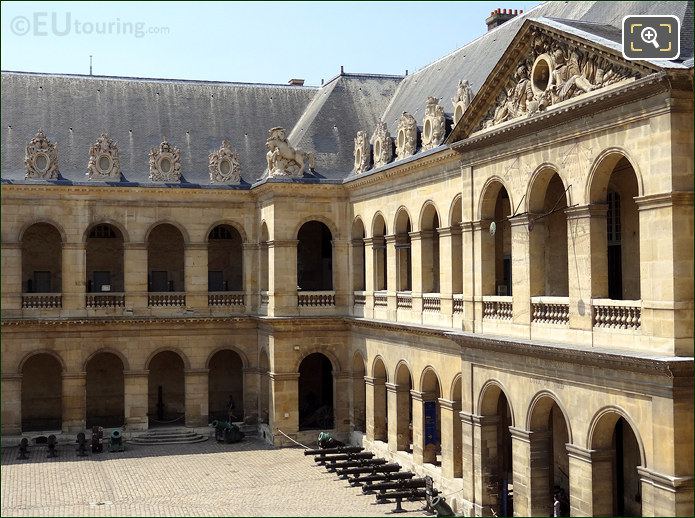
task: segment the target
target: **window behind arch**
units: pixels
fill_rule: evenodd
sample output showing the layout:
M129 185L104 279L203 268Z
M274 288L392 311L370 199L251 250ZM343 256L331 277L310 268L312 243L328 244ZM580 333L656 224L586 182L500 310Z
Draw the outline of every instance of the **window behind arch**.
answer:
M117 236L114 230L110 225L105 224L101 224L93 227L90 232L89 237L92 238L116 238Z

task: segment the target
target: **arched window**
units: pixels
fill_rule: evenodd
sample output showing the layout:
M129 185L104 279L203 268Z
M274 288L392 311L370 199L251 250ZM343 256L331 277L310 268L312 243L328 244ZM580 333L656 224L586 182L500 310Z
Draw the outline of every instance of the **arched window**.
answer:
M497 295L512 296L512 266L511 227L508 219L512 212L509 196L506 189L498 181L493 181L487 187L482 199L481 217L490 223L490 232L483 232L481 237L482 255L481 262L483 295Z
M86 293L124 292L124 253L123 236L117 228L108 224L97 224L90 229L86 242Z
M421 263L422 289L423 293L440 293L440 267L439 244L439 236L438 232L439 224L439 218L436 209L432 204L428 204L423 211L421 222Z
M227 291L243 291L243 258L242 239L238 230L229 225L218 225L212 229L208 237L208 291L212 292Z
M298 397L299 411L299 430L324 429L333 429L334 423L333 380L332 365L329 359L321 353L313 353L304 358L299 367Z
M397 272L397 291L412 291L412 265L411 242L410 231L411 233L411 223L408 213L404 210L400 210L397 215L395 227L396 264Z
M62 293L62 242L61 235L55 227L47 223L37 223L28 228L22 235L22 276L23 292L28 293Z
M372 234L373 246L373 253L374 291L382 291L387 289L387 259L385 239L386 227L384 219L381 214L377 214L373 222Z
M151 231L148 237L148 292L180 292L185 290L184 258L185 250L184 239L179 229L170 224L160 224Z
M311 221L303 224L298 233L297 258L297 285L300 290L311 291L329 291L333 289L332 259L332 235L329 229L324 223L317 221Z
M365 256L365 247L364 243L365 233L364 226L359 218L353 223L352 234L352 257L353 263L352 267L353 281L353 291L361 291L365 290L366 279Z

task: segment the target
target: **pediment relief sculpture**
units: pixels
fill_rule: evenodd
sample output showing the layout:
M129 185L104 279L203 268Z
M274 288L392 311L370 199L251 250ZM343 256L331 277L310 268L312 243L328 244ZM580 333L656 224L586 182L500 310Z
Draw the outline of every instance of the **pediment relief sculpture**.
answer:
M639 74L626 66L622 66L588 49L584 49L556 39L537 30L533 35L529 53L518 63L512 76L497 97L496 103L483 119L482 127L487 128L523 116L529 116L542 111L555 104L593 91L632 77Z
M444 140L446 132L446 119L443 107L439 103L438 99L430 96L427 100L424 118L423 117L422 144L423 150L428 150L439 146Z
M232 147L230 142L225 139L219 149L212 152L209 156L209 164L210 182L215 183L238 184L241 179L240 173L241 171L239 155Z
M369 169L371 161L371 147L365 131L358 131L354 140L354 169L355 173L361 173L366 171Z
M149 179L153 181L168 182L176 182L180 181L181 175L180 154L180 150L172 145L165 139L159 146L151 149L149 156L150 173Z
M406 112L403 112L398 121L396 143L396 155L399 160L415 154L417 147L417 121L412 115Z
M57 179L59 175L58 165L57 144L48 140L43 130L39 130L26 147L25 156L25 163L26 171L25 178Z
M273 177L288 177L299 178L303 176L305 165L308 165L310 170L314 172L315 166L315 156L311 153L306 153L300 149L296 149L290 145L287 139L285 129L281 127L276 127L269 130L266 145L268 150L266 155L268 176Z
M452 98L453 110L454 115L453 120L455 125L463 116L468 107L472 103L473 95L468 81L461 79L459 82L456 94L454 98Z
M379 121L372 136L371 141L374 157L374 167L380 167L390 162L393 158L393 140L388 130L386 123L382 121Z
M120 180L120 163L117 144L104 132L100 136L90 148L90 150L86 176L90 179L102 179L107 178Z

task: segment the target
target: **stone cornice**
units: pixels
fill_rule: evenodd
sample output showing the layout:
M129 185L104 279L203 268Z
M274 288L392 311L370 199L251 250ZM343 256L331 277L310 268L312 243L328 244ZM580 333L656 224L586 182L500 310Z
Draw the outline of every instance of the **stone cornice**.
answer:
M680 477L667 475L655 472L647 468L638 465L637 470L642 481L650 484L656 487L672 492L687 490L691 491L694 486L694 476L686 476Z
M693 191L676 191L675 192L647 195L634 198L639 210L641 211L682 205L683 206L693 206L694 195Z
M287 381L298 380L300 376L299 372L295 373L268 372L268 374L270 379L274 381Z
M269 248L296 247L298 243L298 240L271 240L266 243Z
M593 217L606 217L608 207L607 204L591 204L581 206L569 207L564 210L567 220L581 219Z

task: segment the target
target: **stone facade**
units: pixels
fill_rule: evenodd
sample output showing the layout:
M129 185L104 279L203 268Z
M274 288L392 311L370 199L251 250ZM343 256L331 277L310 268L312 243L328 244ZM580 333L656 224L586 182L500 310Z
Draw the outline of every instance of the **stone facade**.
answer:
M563 99L522 118L497 102L500 84L522 84L518 53L547 51L539 39L538 47L512 48L493 72L510 81L484 84L448 136L445 116L435 97L429 100L422 157L411 141L418 136L404 113L396 139L397 161L376 162L373 174L366 130L355 138L353 174L341 182L301 181L306 156L289 144L281 127L268 133L267 178L246 188L170 189L163 185L58 185L30 182L2 186L2 433L7 436L54 428L73 434L99 419L113 418L130 432L173 421L197 427L224 413L227 394L235 400L235 418L258 424L275 445L289 444L282 432L301 442L314 440L319 429L330 429L338 438L358 443L419 473L431 474L460 514L499 515L506 510L501 496L512 487L514 515L551 515L555 494L571 515L691 515L693 511L693 80L640 68L639 77L585 90L577 74ZM518 37L532 45L534 32L524 29ZM495 124L486 124L500 109L508 110ZM211 155L211 175L222 170Z

